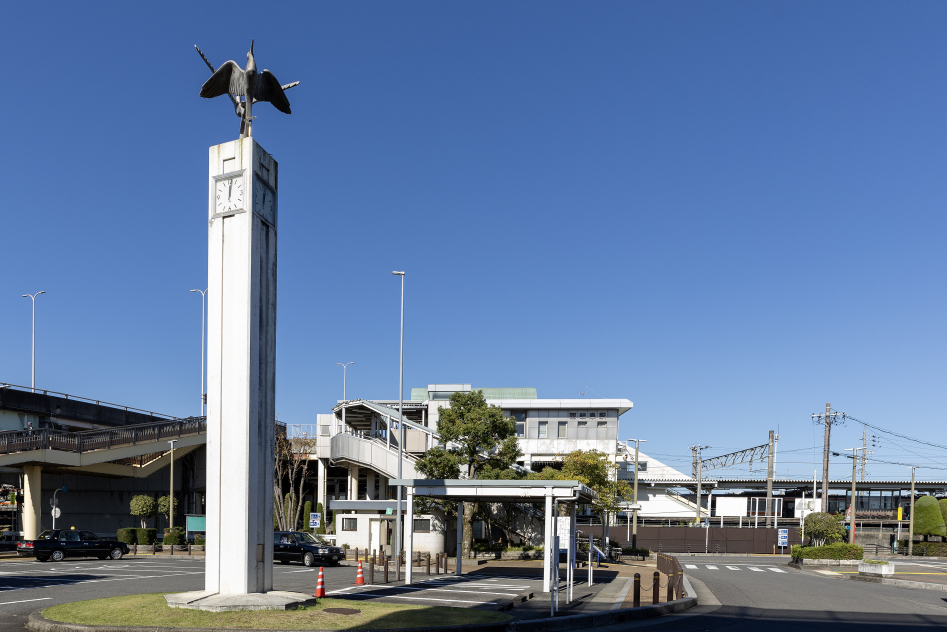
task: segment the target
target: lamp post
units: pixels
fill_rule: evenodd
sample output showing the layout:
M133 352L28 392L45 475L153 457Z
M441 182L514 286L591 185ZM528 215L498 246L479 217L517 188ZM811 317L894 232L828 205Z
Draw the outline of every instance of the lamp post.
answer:
M67 488L64 486L55 490L53 495L52 502L52 508L51 512L52 516L52 529L56 530L55 529L56 514L58 509L58 500L56 496L60 491L67 492Z
M857 451L866 449L863 447L856 447L858 448L846 449L844 451L852 451L852 483L851 494L849 543L854 544L855 523L856 513L856 481Z
M908 549L908 557L910 558L913 554L913 534L914 516L915 494L915 474L916 466L912 466L911 493L910 511L909 520Z
M38 295L47 293L45 291L41 291L34 294L25 294L21 296L31 298L32 306L32 347L31 392L35 392L35 300Z
M173 529L174 505L174 449L174 445L177 440L169 440L168 442L171 446L170 456L171 460L170 467L170 485L169 508L169 527Z
M701 500L702 468L702 450L710 447L711 446L697 445L696 447L698 458L697 481L697 489L696 516L698 524L701 522ZM708 505L708 517L710 508Z
M206 394L204 389L205 371L205 316L206 296L207 290L192 289L190 292L199 292L202 296L202 332L201 355L201 416L205 415Z
M336 365L343 366L343 407L342 412L343 430L344 432L346 424L345 417L345 410L346 410L344 405L347 400L346 397L346 374L347 366L356 362L353 361L345 363L336 363Z
M392 274L401 277L400 357L399 380L399 415L398 426L399 430L398 439L398 479L402 479L403 444L404 442L403 405L403 344L404 322L404 271L393 271ZM395 573L395 582L400 580L401 525L402 503L402 488L400 484L397 488L397 517L395 523L395 558L396 562ZM462 552L457 551L458 559ZM457 528L462 528L459 523Z
M634 472L633 497L633 506L632 510L633 522L631 540L633 550L637 548L636 544L638 503L638 472L639 442L645 442L648 440L634 439L627 439L626 444L631 441L635 441Z

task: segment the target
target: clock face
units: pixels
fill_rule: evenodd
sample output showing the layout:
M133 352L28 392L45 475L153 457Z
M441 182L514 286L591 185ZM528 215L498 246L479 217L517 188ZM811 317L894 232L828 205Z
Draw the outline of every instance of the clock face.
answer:
M258 214L269 222L275 225L275 206L276 198L275 194L267 185L263 184L260 180L255 178L254 181L254 212Z
M241 175L217 181L215 193L215 213L222 213L242 209L244 205L243 179Z

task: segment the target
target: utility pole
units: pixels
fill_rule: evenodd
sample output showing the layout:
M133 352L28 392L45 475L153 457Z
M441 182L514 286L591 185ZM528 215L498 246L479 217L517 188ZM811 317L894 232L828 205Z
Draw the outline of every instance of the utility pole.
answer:
M698 445L690 446L696 458L696 471L697 487L696 510L696 518L699 524L701 520L701 499L702 491L701 487L702 467L702 461L701 456L702 450L709 447L709 446Z
M698 479L698 446L694 445L691 446L692 454L692 478Z
M774 459L774 430L769 430L769 439L767 485L766 510L766 527L771 527L773 498Z
M834 424L844 424L846 416L844 412L833 412L831 408L831 404L827 402L825 414L811 414L814 423L825 425L824 442L821 511L828 513L829 485L829 466L831 426Z
M845 451L852 451L852 479L850 513L849 543L854 544L856 509L856 466L858 462L858 450L864 450L864 448L854 448L850 449L845 449Z
M647 440L637 439L630 439L625 442L634 441L636 445L634 456L634 475L633 498L633 508L632 513L633 519L631 539L631 545L633 549L637 548L636 540L637 536L638 494L638 472L639 450L639 443Z
M912 465L911 493L910 508L909 523L908 546L908 557L911 557L913 553L913 535L914 516L915 494L915 473L916 467Z

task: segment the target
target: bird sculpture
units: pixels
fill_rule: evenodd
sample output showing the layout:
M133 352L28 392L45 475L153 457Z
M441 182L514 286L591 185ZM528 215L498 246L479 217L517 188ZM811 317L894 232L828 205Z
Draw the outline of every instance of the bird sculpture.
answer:
M230 96L237 114L241 119L240 138L250 137L250 123L255 118L252 114L252 107L255 102L268 101L278 110L287 114L291 113L290 104L283 90L298 85L298 81L283 87L268 69L258 73L253 53L253 39L247 55L247 64L245 70L230 59L215 70L200 50L195 46L201 56L214 73L202 86L200 96L204 98L212 98L226 94Z

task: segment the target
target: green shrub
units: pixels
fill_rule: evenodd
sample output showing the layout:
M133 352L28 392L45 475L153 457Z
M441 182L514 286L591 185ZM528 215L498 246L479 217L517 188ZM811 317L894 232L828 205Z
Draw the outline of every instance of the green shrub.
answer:
M877 560L871 559L873 560L862 560L862 562L868 564L887 565L888 563L887 561L883 560Z
M940 505L935 497L926 494L915 501L914 512L914 534L928 536L934 535L941 536L947 536L947 529Z
M864 553L863 548L857 545L839 542L831 544L815 547L806 547L799 545L794 545L791 549L792 558L811 559L858 560L863 559Z
M162 543L166 545L182 545L186 543L186 537L183 528L179 527L175 527L166 532Z
M204 535L200 534L196 534L194 538L194 544L199 546L203 546L206 544L206 540Z
M130 502L130 514L139 518L141 522L141 528L146 528L146 522L148 518L154 517L157 513L158 509L156 501L151 496L143 495L135 495Z
M152 545L155 543L157 535L157 529L149 528L135 528L137 543L143 545Z
M941 513L944 519L946 525L947 523L947 498L943 498L938 501Z
M137 544L137 528L122 528L117 530L116 536L118 541L128 544Z
M915 556L940 557L947 557L947 542L913 542L912 555ZM907 552L908 542L906 539L897 541L899 551Z
M822 512L813 512L805 517L804 526L804 534L809 537L811 545L818 546L845 539L845 531L841 523L841 516L835 516L831 514Z
M626 547L622 549L622 554L631 557L648 557L651 553L650 549L646 548L638 548Z

